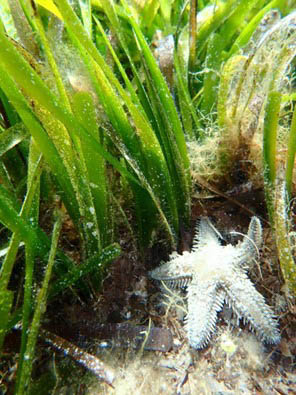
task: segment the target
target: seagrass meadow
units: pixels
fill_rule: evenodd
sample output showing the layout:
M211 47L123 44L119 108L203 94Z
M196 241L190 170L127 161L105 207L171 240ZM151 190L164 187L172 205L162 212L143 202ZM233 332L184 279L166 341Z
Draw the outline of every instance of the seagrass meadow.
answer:
M296 0L0 0L0 394L193 394L242 393L283 394L296 392L296 266L295 262L296 176L295 170L296 130ZM194 267L203 259L200 252L196 262L188 264L189 251L200 251L214 240L217 249L207 248L202 268L210 277L219 301L193 287L202 283ZM241 265L239 273L230 277L215 263L220 274L217 282L210 262L220 262L214 251L222 251L224 262L231 244L248 257L248 262L237 256L233 259ZM175 272L183 273L177 290L170 282L156 283L148 275L169 259L177 264ZM188 342L187 329L188 316L199 325L210 326L211 335L200 342ZM225 292L239 276L244 278L238 291L240 307L228 306ZM251 302L242 303L248 287L262 308L253 321ZM202 316L194 297L204 297L211 314ZM272 335L267 335L268 325L260 326L265 317L270 322ZM258 339L253 333L254 326L262 332ZM189 276L195 285L187 288ZM203 349L190 346L202 343ZM201 237L204 227L207 241Z

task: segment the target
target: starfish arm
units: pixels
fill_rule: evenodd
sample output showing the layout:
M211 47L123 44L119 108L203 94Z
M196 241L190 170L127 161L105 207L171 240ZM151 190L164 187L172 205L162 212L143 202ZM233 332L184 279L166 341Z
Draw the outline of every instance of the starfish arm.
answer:
M261 340L275 344L280 341L280 333L277 326L277 322L271 308L266 304L264 298L256 289L245 273L242 271L238 273L233 272L232 276L225 279L223 286L226 293L226 297L225 299L228 305L232 308L238 319L242 318L245 323L248 323L252 330L256 332Z
M253 216L250 222L247 235L244 238L242 242L238 244L236 248L237 250L238 257L235 262L240 266L245 268L249 267L253 259L259 256L259 249L262 244L262 229L260 221L257 217Z
M262 227L259 219L255 216L254 215L251 219L248 230L248 235L247 233L248 239L252 240L257 247L260 248L262 244Z
M169 287L178 288L185 287L191 279L193 277L191 276L192 270L193 258L191 254L187 252L184 252L183 255L177 254L176 252L170 255L170 261L164 263L155 269L149 272L148 274L152 279L160 281L164 281Z
M188 292L187 296L188 302L188 314L186 318L186 327L188 334L189 343L193 348L198 349L205 347L210 339L211 335L215 330L217 318L217 313L221 310L225 296L224 291L217 289L217 283L207 284L201 284L191 283L188 287Z
M222 238L222 237L220 233L218 231L211 223L208 218L204 217L201 217L197 224L195 236L193 240L193 246L192 250L193 252L209 244L220 245L220 241L218 240Z

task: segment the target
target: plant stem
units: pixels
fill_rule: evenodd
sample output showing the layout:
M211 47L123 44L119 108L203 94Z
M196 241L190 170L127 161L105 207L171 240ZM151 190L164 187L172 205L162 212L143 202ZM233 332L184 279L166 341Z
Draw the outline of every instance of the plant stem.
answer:
M193 75L196 59L196 44L197 46L196 39L196 17L198 5L198 0L190 0L190 6L189 27L189 57L188 62L189 84L189 90L192 97L193 91Z
M25 314L23 314L22 333L22 338L26 336L26 342L21 347L25 349L21 353L21 359L19 365L18 376L15 393L17 395L24 394L29 386L36 343L42 314L45 310L46 304L48 286L54 264L58 241L62 223L62 216L59 212L57 215L57 219L54 226L51 245L48 262L42 286L38 294L36 306L30 329L29 333L27 336L28 321L31 308L31 302L29 305L29 309L26 315L26 323L24 319ZM27 284L31 294L32 288L32 278L29 285L26 280L25 296L26 294ZM30 256L30 263L34 258L34 256ZM31 271L32 265L30 265L30 275ZM24 301L24 308L27 304Z

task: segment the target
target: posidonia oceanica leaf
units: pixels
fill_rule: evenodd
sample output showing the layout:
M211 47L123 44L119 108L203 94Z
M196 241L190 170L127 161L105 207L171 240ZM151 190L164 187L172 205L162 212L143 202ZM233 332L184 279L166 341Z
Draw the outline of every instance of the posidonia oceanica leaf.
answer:
M244 28L237 38L236 39L232 46L227 55L227 58L230 58L235 53L240 51L240 49L244 47L249 41L252 35L262 19L264 18L271 9L276 8L282 3L282 0L274 0L269 2L266 6L257 13Z
M28 306L28 321L26 327L24 321L24 314L23 312L22 327L22 341L24 337L25 342L21 348L21 354L19 359L19 363L16 382L16 394L23 394L26 387L28 387L30 382L32 367L36 344L42 316L45 310L47 299L47 294L48 286L55 261L55 257L57 250L59 237L62 225L62 214L58 212L56 221L53 230L48 262L45 272L45 274L41 289L39 291L36 300L36 305L28 336L24 336L24 331L27 331L29 324L29 319L31 306ZM28 304L32 298L32 284L28 284L31 289L29 290L30 294L30 298L28 298ZM25 302L26 291L25 289L24 304L25 306Z
M26 100L20 91L16 86L14 82L6 72L0 65L0 85L10 99L12 103L17 110L19 115L23 121L31 135L34 137L39 149L43 154L61 188L61 194L69 213L76 224L78 221L78 206L72 184L65 166L54 145L29 106Z
M0 354L2 347L3 343L6 332L6 328L10 318L10 313L13 302L14 297L14 293L12 291L4 289L3 290L1 286L0 291Z
M281 101L281 93L277 91L271 91L268 95L266 104L264 120L263 141L263 153L264 171L265 183L270 185L269 186L273 189L276 178L277 169L276 156L276 151L277 137L279 116Z
M0 65L2 65L4 70L9 70L9 74L24 90L30 97L30 98L39 102L45 108L52 113L54 117L64 124L71 136L79 136L85 139L94 150L96 150L122 174L137 184L139 184L138 180L112 155L103 148L100 144L78 121L67 109L46 85L41 79L39 75L34 71L7 38L2 30L0 28Z
M109 184L106 169L106 162L100 154L91 150L88 144L81 140L81 147L85 162L92 200L94 211L95 220L92 220L91 232L97 232L97 237L102 238L100 245L105 246L108 239L108 230L110 227ZM98 132L98 127L96 119L95 105L92 96L87 92L83 91L74 93L72 100L72 108L75 115L80 122L85 125L88 130L92 130L95 138L97 138ZM93 211L88 208L88 211Z
M79 265L74 266L65 276L61 278L53 284L49 291L49 299L53 298L61 292L65 290L70 286L76 283L80 279L84 276L93 271L97 270L99 266L99 268L104 269L107 263L113 260L119 256L121 251L120 247L117 243L113 243L105 248L103 250Z
M0 0L0 19L2 20L8 35L15 40L17 40L18 36L13 19L8 0Z
M293 176L293 172L295 165L296 142L296 107L294 107L290 130L289 132L288 147L286 159L286 169L285 176L286 184L286 188L289 199L292 197Z
M23 123L19 123L7 129L1 133L0 134L0 157L11 149L17 145L22 141L29 136L29 132L28 131L25 127Z
M36 247L40 246L39 245L38 238L35 232L31 226L25 220L21 218L17 212L14 207L15 205L11 198L8 196L4 188L0 184L0 222L13 232L17 232L25 243L36 243Z
M38 4L52 13L57 17L62 20L63 20L62 16L52 0L35 0Z
M172 182L168 169L167 163L159 142L144 112L139 109L121 85L116 76L104 60L86 33L81 23L68 3L64 0L55 0L63 16L69 32L70 36L79 49L84 60L88 67L92 66L90 72L95 71L96 75L92 77L92 81L99 99L116 132L112 135L112 139L124 157L131 168L137 176L140 182L137 183L148 192L161 215L161 219L168 230L168 232L172 237L172 232L170 222L174 224L175 231L177 231L178 225L178 220L176 208L176 200L173 196ZM132 125L128 116L132 117L133 123ZM83 55L87 52L88 56Z

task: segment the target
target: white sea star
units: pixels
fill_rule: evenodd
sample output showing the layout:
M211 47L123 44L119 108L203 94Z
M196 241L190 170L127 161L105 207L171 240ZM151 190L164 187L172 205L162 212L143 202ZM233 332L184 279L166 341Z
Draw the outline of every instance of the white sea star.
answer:
M208 218L202 217L198 223L191 253L185 252L181 255L175 252L170 256L170 260L149 273L151 278L165 282L168 286L180 288L187 286L188 313L186 319L186 325L188 334L189 344L196 349L203 348L208 342L216 326L217 314L222 308L225 301L237 317L237 322L242 318L257 334L260 339L269 343L278 343L280 339L280 334L277 326L277 322L270 307L266 304L263 296L257 290L246 274L258 254L262 241L262 229L258 217L252 217L247 234L237 245L221 245L220 240L222 236L211 223Z

